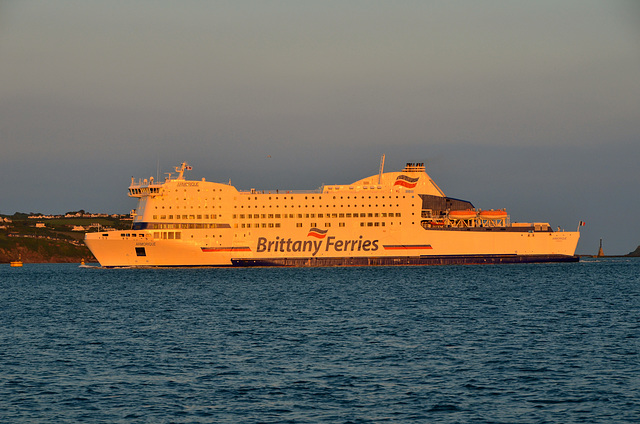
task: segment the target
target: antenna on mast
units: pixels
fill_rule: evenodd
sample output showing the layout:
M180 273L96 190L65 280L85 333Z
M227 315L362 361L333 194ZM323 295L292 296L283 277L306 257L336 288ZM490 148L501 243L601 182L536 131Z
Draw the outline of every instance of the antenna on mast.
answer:
M379 173L379 178L378 182L379 186L381 184L382 176L384 170L385 154L383 154L381 158Z

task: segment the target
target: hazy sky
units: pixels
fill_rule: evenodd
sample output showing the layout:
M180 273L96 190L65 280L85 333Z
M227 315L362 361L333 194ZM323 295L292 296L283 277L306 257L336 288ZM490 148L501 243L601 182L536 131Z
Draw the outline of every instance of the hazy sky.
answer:
M0 1L0 213L29 212L60 213L73 210L126 213L136 205L125 193L132 177L149 177L187 160L193 167L191 177L231 183L240 188L312 189L324 183L347 183L377 173L381 154L386 153L386 170L400 170L405 162L427 162L427 171L448 195L473 201L480 208L507 208L513 221L540 221L574 230L579 220L587 221L577 253L596 253L601 237L607 254L629 253L640 244L640 3L634 0L470 1L86 1Z

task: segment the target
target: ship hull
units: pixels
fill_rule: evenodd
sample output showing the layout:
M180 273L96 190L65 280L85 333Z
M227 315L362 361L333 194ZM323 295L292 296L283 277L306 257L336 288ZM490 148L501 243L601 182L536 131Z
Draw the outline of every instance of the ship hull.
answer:
M426 266L449 265L477 265L500 264L545 263L570 262L579 262L579 256L573 255L455 255L437 256L433 255L420 257L374 257L360 258L356 257L314 258L248 259L232 259L233 266L246 267L335 267L358 266Z
M259 233L251 239L244 239L234 245L212 245L204 236L196 231L185 240L173 240L153 239L151 233L140 232L133 237L129 233L102 235L96 233L88 234L85 241L103 267L176 267L185 266L196 267L209 266L213 267L232 266L239 267L262 266L309 267L332 266L453 265L558 262L574 262L579 260L574 254L579 236L579 232L518 232L427 230L418 227L416 232L399 233L383 230L371 232L364 237L357 233L335 232L333 236L310 240L304 233L287 238L274 231ZM358 243L346 244L346 240L358 240Z

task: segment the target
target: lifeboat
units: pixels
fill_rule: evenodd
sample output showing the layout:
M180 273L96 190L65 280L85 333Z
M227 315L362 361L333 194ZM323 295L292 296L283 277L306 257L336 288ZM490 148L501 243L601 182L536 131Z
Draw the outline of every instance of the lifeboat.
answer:
M448 215L450 219L470 219L475 218L477 214L476 211L472 210L457 210L455 211L450 211Z
M507 212L503 210L486 210L479 212L479 217L482 219L503 219L507 217Z

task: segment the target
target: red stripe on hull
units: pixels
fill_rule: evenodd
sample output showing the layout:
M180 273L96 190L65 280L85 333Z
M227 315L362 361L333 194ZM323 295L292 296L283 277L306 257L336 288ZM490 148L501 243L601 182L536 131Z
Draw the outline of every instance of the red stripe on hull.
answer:
M383 246L385 250L415 250L428 249L432 249L431 245L385 245Z
M212 248L208 248L202 247L201 250L206 253L217 252L249 252L251 251L250 247L228 247Z

